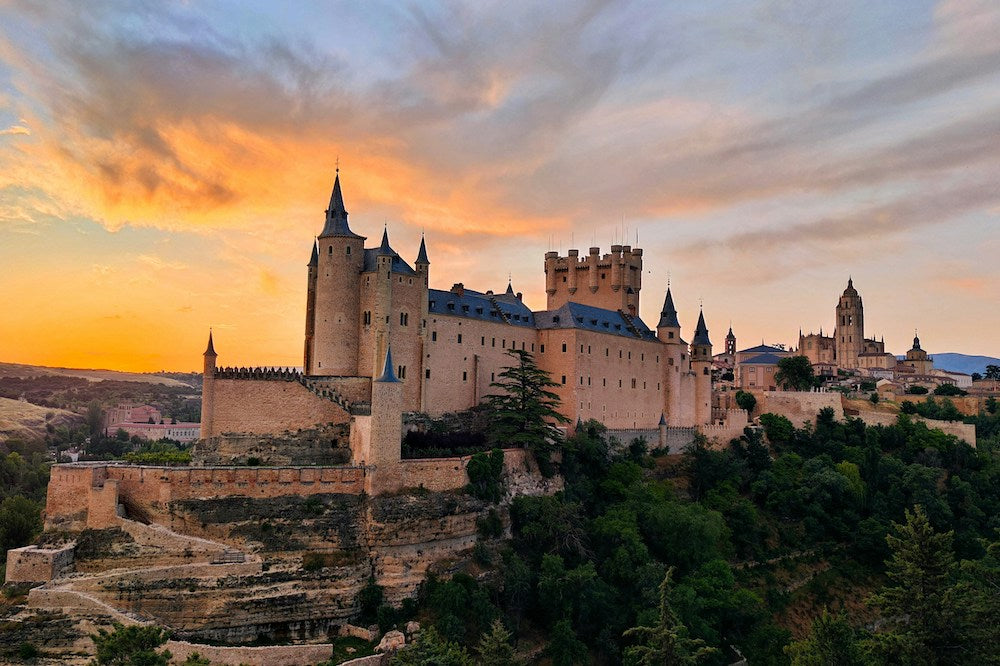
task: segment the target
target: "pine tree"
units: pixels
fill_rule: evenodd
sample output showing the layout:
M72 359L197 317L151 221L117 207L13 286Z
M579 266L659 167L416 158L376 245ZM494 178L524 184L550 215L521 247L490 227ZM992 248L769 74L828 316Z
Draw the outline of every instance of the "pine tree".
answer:
M551 458L555 443L561 441L562 435L556 425L570 423L569 419L559 412L560 401L558 395L549 389L557 385L544 370L538 368L531 353L522 350L510 349L507 353L516 362L500 373L499 379L490 385L500 392L486 397L492 413L493 436L499 445L527 448L533 452L543 474L550 477L552 473Z
M642 642L638 645L629 647L625 649L626 663L642 666L674 666L694 664L718 652L715 648L706 646L704 640L688 638L688 630L679 620L673 610L669 598L673 568L671 567L666 573L660 585L659 621L654 627L640 626L629 629L624 633L624 638L635 638Z
M390 666L472 666L473 661L465 649L456 643L448 641L441 637L433 626L422 630L413 644L399 649L389 660Z
M938 533L931 525L922 507L917 505L912 512L907 510L905 524L892 524L897 534L885 536L892 554L886 562L889 582L872 600L873 605L880 609L888 629L878 637L884 653L893 661L909 663L960 663L962 620L958 591L954 579L956 571L952 548L953 532Z
M501 620L495 619L491 625L489 632L483 634L477 648L479 658L477 663L481 666L518 666L521 662L516 659L513 647L510 642L511 634L504 626Z
M848 621L845 615L830 615L825 609L822 614L813 621L811 634L803 640L794 642L785 648L785 652L790 656L792 666L827 666L834 663L840 666L861 666L866 663L855 631Z

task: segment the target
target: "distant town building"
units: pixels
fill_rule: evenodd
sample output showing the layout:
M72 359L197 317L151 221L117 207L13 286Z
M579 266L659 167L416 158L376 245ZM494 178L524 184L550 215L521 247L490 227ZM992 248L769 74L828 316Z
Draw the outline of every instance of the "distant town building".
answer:
M128 403L122 403L108 410L105 415L105 435L113 435L121 429L130 435L152 440L169 439L184 443L198 440L201 435L201 424L189 422L165 422L159 410L149 405L136 406Z

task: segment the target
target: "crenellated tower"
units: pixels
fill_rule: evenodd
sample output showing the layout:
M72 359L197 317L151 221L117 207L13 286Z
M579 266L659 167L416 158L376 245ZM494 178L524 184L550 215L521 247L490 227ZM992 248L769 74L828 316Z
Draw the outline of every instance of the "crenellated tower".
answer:
M581 260L577 249L569 249L567 257L560 257L557 252L546 252L544 265L546 280L547 310L555 310L569 301L610 310L620 310L635 317L639 310L639 293L641 289L642 261L643 250L626 245L612 245L610 254L600 255L600 247L590 247L588 256Z
M859 364L858 356L863 352L864 338L864 322L862 298L853 285L853 280L849 279L847 287L840 298L836 308L836 326L834 335L835 349L835 361L840 368L850 369L857 368Z
M313 305L311 309L311 321L307 321L304 374L315 376L339 376L356 374L358 367L359 282L364 260L364 237L352 232L348 224L348 214L344 205L338 170L326 215L325 226L316 241L316 267L309 267Z

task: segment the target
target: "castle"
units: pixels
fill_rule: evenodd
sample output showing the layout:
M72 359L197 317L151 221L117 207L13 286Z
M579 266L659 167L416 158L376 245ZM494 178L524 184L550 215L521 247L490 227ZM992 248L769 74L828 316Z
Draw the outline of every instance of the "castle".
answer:
M303 370L219 367L212 336L204 356L202 435L204 439L235 434L271 434L337 424L350 444L354 463L377 463L384 456L398 460L401 412L423 412L433 415L473 408L492 392L491 385L512 361L508 350L527 350L558 385L554 389L570 422L597 419L610 428L655 429L662 425L692 427L711 423L712 345L701 313L690 344L685 343L669 286L655 332L638 317L643 251L628 245L613 245L608 255L593 246L582 259L577 250L544 254L547 308L533 313L509 283L504 293L474 291L457 282L449 291L429 288L430 262L423 238L412 267L390 244L386 229L378 246L365 248L366 238L351 230L337 173L323 227L313 245L307 271Z

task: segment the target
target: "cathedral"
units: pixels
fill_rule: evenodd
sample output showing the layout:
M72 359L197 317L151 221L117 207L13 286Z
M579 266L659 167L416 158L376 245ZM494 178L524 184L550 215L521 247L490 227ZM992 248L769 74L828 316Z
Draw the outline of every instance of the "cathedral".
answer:
M322 228L313 245L307 268L303 369L218 367L214 339L205 353L203 438L244 433L273 434L331 424L350 426L352 442L358 430L377 428L379 382L391 381L399 395L399 411L436 415L472 408L495 390L490 386L512 361L509 350L526 350L552 378L565 415L572 421L595 419L614 429L651 429L663 423L687 428L711 423L712 347L703 313L699 315L690 344L685 341L669 287L654 331L638 316L643 256L641 248L615 244L607 254L592 246L584 257L574 248L564 256L549 251L544 258L546 310L531 311L509 282L505 291L476 291L457 281L450 289L430 288L431 260L423 238L411 264L392 246L386 229L377 245L366 247L366 238L350 228L338 172ZM370 425L357 425L368 417Z
M862 299L853 284L853 279L849 279L848 283L835 308L835 329L832 337L812 333L804 336L800 330L798 348L800 354L807 357L813 365L828 365L850 370L880 368L893 368L896 364L896 358L891 353L886 353L884 339L878 340L865 338L864 329L864 315Z

